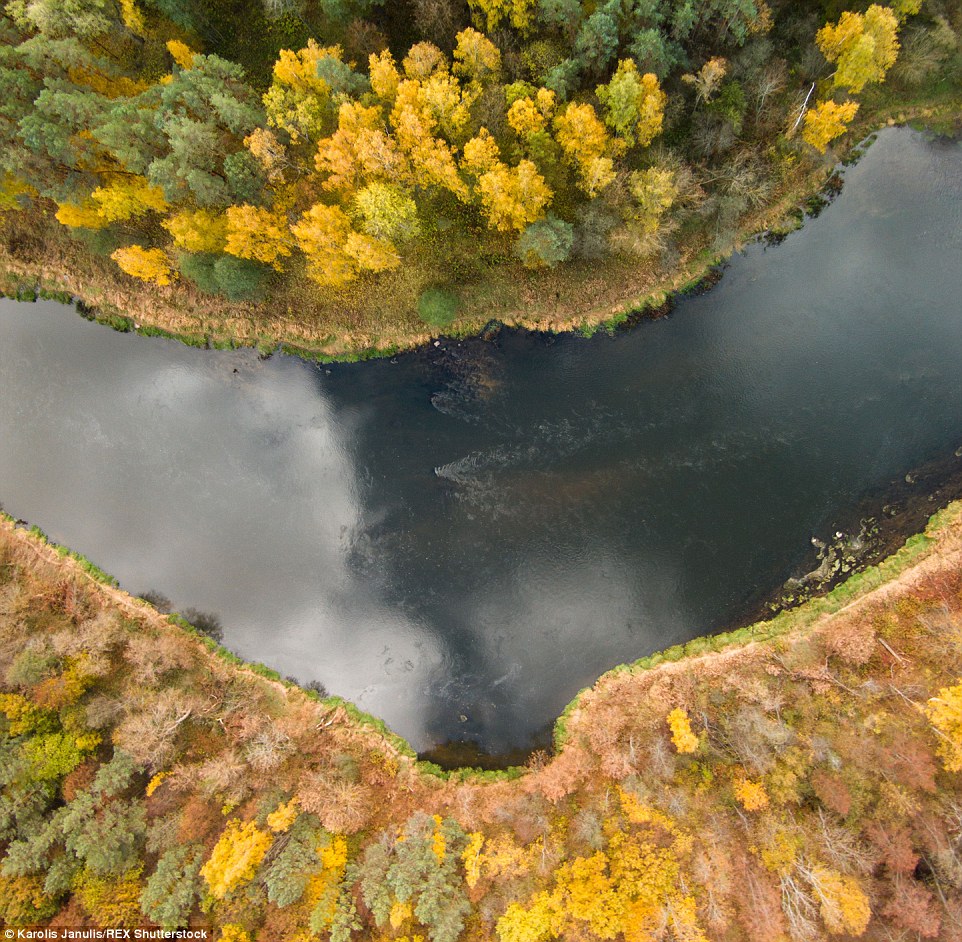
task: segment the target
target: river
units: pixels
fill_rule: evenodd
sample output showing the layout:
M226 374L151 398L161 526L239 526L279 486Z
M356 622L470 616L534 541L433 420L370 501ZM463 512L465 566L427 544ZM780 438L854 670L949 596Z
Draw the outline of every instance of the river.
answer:
M953 454L962 439L962 146L905 129L890 129L844 175L844 188L833 204L778 246L754 245L733 261L713 291L679 301L671 316L612 335L547 337L505 330L492 341L450 341L389 360L321 367L288 356L192 349L170 341L114 332L52 302L0 304L0 498L5 508L100 565L134 593L151 590L220 618L228 648L306 682L314 679L382 719L421 750L446 740L465 740L497 753L524 745L549 725L576 691L613 666L719 628L812 563L811 537L826 537L858 502L925 461Z

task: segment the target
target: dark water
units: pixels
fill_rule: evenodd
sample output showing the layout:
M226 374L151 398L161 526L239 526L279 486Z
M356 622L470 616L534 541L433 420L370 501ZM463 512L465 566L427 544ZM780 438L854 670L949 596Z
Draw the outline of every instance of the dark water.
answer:
M614 337L546 339L509 333L492 343L450 343L393 361L319 368L280 355L263 362L253 352L210 352L107 330L58 305L3 303L0 315L0 498L7 508L98 563L133 591L158 590L174 602L218 614L230 648L306 681L313 678L384 719L420 749L451 738L473 740L496 752L521 744L552 720L575 692L611 666L720 627L811 559L810 536L825 535L861 498L910 468L962 445L962 147L892 129L849 171L837 202L777 248L752 247L709 294L683 301L671 317Z

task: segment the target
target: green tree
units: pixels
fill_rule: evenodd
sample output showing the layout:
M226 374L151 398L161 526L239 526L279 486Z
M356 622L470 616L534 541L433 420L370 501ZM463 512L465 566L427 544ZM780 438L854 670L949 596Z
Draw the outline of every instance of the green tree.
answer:
M198 897L198 879L202 858L202 850L195 845L189 844L173 848L161 856L154 871L148 879L141 895L141 910L150 920L166 929L175 929L184 926Z
M460 866L460 856L466 845L466 835L454 820L417 813L406 822L402 838L389 847L379 844L369 846L359 868L359 879L362 896L372 912L379 927L386 925L394 902L412 905L414 917L427 928L431 942L454 942L463 929L466 914L470 910Z
M636 143L646 147L661 130L667 97L661 89L656 76L652 72L641 76L633 60L622 60L610 82L597 88L598 98L606 107L605 121L630 147Z
M298 902L302 897L312 877L322 867L317 850L326 835L313 815L301 815L292 827L282 851L274 857L266 868L263 877L267 889L268 899L275 905L282 908Z
M600 76L608 68L616 53L619 40L618 22L613 12L609 12L609 8L616 8L618 4L609 4L595 12L584 21L578 33L574 46L574 55L580 66L589 73Z
M574 226L549 213L545 218L528 226L519 238L514 248L514 253L521 259L525 266L530 268L553 267L565 261L570 257L574 244Z

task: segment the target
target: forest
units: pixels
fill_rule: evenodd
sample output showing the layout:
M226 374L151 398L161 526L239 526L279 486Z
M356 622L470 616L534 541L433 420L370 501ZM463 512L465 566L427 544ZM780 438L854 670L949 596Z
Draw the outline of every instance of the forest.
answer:
M525 767L498 773L441 770L416 760L404 742L345 702L300 689L264 668L244 664L185 623L119 591L108 576L4 516L0 526L0 920L6 926L213 927L215 939L248 942L372 939L395 942L602 940L701 942L806 942L839 937L877 940L960 939L962 905L962 505L953 504L888 560L775 621L696 641L610 672L576 700L557 723L555 754L534 753Z
M466 304L496 305L505 285L559 271L566 305L576 305L589 270L663 272L728 251L744 226L824 163L864 107L879 110L884 82L895 102L920 106L957 93L962 10L949 0L895 0L889 5L812 0L413 0L393 4L362 0L57 0L7 0L0 26L0 201L9 257L28 259L41 253L27 231L53 226L70 238L61 255L103 258L130 293L237 303L270 300L291 314L369 303L388 321L390 305L417 310L420 326L449 327Z

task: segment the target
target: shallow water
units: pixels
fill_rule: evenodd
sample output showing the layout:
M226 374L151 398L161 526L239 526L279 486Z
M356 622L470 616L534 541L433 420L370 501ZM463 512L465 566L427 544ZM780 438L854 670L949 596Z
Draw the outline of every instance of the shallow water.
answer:
M552 721L574 693L611 666L719 628L811 563L811 536L825 537L862 498L924 461L952 453L962 442L962 146L888 129L846 176L837 201L778 247L754 246L733 262L714 291L680 302L671 317L613 336L547 338L505 331L495 342L452 342L390 361L320 368L289 357L191 349L169 341L115 333L53 303L0 304L0 497L6 509L98 563L132 592L160 591L175 604L218 614L230 649L305 681L314 679L382 718L421 750L449 738L471 740L496 753L523 744Z

